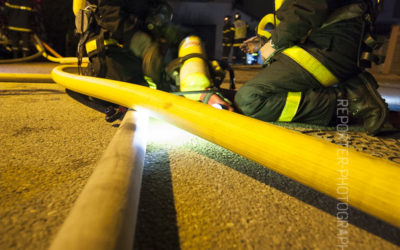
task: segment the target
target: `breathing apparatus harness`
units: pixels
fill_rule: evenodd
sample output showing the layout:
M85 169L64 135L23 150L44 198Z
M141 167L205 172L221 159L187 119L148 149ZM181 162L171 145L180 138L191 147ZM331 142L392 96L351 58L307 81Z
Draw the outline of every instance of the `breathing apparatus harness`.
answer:
M230 85L229 89L233 91L236 87L235 84L235 80L234 71L231 66L227 63L223 61L219 60L214 60L210 61L204 54L194 53L181 57L179 57L173 60L167 65L166 70L167 74L172 78L173 78L177 85L179 85L179 77L177 77L179 74L179 70L186 60L193 58L200 58L205 62L208 67L209 71L213 84L214 88L220 89L220 85L221 85L225 77L225 71L228 71L230 76ZM193 94L202 93L206 93L211 92L208 90L202 91L194 91ZM182 94L175 93L179 95L190 94L189 92L178 92Z
M90 34L93 30L97 29L96 24L95 18L95 14L97 7L96 5L89 5L84 9L80 9L77 13L75 18L75 22L76 32L80 35L80 39L78 43L77 49L78 67L78 72L81 76L82 72L81 66L82 64L82 59L84 55L84 46L88 39Z
M76 31L80 36L77 51L79 75L82 73L81 67L83 55L86 52L89 57L98 56L100 63L100 72L98 76L102 77L105 73L105 54L108 48L113 47L124 47L117 40L112 37L112 33L100 26L96 20L96 16L98 8L96 4L88 4L85 9L80 9L76 15L75 21ZM158 37L158 35L163 26L172 21L172 7L167 3L162 3L150 7L149 14L145 20L139 20L133 13L128 17L133 26L134 29L143 30L154 37Z
M383 42L378 40L376 35L375 24L377 18L382 8L383 0L350 0L348 4L344 5L336 10L321 27L321 29L331 24L348 19L359 17L363 17L361 40L360 38L358 49L358 55L357 66L361 69L370 68L372 63L379 64L383 63L385 57L373 54L373 50L377 50L382 46ZM364 10L359 4L363 4L367 5Z
M371 52L378 49L382 46L383 42L378 40L376 34L375 25L376 19L382 8L383 0L366 0L367 8L363 16L364 19L362 31L363 30L362 38L359 45L359 50L358 67L362 68L362 69L371 67L372 62L378 65L383 63L386 57L376 55Z

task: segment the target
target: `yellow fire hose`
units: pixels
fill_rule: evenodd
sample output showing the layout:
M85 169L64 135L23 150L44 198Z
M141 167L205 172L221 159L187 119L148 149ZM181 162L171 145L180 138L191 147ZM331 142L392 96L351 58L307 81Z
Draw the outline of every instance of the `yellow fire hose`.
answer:
M63 57L54 50L46 43L42 41L42 43L45 49L49 51L54 56L58 58L62 58Z
M41 40L38 38L36 34L34 34L33 37L35 42L35 46L38 51L42 51L42 53L43 57L44 57L50 61L63 64L77 64L78 60L76 57L64 57L58 58L60 57L55 57L48 55L45 51L44 45L43 45ZM84 63L88 63L89 61L87 57L86 57L81 61Z
M0 59L0 64L18 63L26 62L31 61L42 56L43 52L44 51L38 51L38 52L32 55L26 57L11 59Z
M0 73L0 82L28 82L45 83L54 82L52 79L50 74L40 74L30 73L32 74L26 73L25 74L19 73Z
M12 59L4 59L0 60L0 64L17 63L27 62L33 60L42 56L52 62L64 64L77 64L78 60L76 57L62 57L49 46L41 41L37 35L33 33L33 39L36 50L37 48L37 53L27 57ZM54 53L55 57L51 56L46 53L46 51L45 46L53 55ZM81 61L84 63L88 63L89 61L87 57L86 57Z
M342 201L343 193L348 197L345 202L355 207L400 228L400 165L316 138L235 113L224 110L218 110L208 105L164 92L133 84L105 79L75 75L65 72L66 66L59 66L52 70L53 80L67 89L134 109L140 112L147 112L152 115L245 157L323 193Z
M51 61L62 64L77 64L77 57L63 57L55 51L48 45L40 40L36 34L33 34L33 38L34 44L37 50L35 54L27 57L14 59L8 59L0 60L0 64L22 63L30 61L42 56ZM17 73L0 73L0 81L7 82L14 81L21 82L53 82L50 74L39 74ZM82 60L84 67L89 61L87 57ZM51 53L56 56L54 57L49 55L45 52L46 48Z

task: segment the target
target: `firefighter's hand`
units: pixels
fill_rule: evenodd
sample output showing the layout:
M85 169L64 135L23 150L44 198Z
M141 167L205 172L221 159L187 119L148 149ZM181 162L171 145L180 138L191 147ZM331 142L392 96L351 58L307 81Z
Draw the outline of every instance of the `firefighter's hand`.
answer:
M272 55L273 56L276 50L273 48L270 42L268 42L262 46L260 50L260 54L261 54L263 60L269 59Z
M258 36L254 36L243 42L240 47L241 50L246 53L253 53L258 52L265 43L265 40Z
M202 94L200 99L202 102L212 106L213 107L219 109L224 109L230 111L234 111L234 110L230 101L223 97L221 94L217 93L205 93L207 94Z

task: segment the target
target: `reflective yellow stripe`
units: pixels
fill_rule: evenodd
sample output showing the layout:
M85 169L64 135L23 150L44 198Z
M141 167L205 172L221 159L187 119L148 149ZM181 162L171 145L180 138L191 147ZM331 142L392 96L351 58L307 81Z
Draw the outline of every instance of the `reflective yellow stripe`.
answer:
M22 28L10 26L6 27L10 30L18 31L23 32L30 32L33 30L26 28Z
M297 112L298 108L300 104L301 98L301 92L288 92L286 103L280 116L278 120L278 121L283 122L291 122L295 116Z
M275 0L275 11L276 11L280 8L283 3L284 0Z
M89 41L85 44L86 52L89 53L90 53L96 50L97 48L97 46L96 39ZM104 43L105 46L112 45L116 45L120 47L122 47L124 46L120 44L114 39L107 39L109 40L105 40Z
M93 40L89 41L85 44L86 52L89 53L96 50L97 48L96 40Z
M86 0L73 0L73 12L75 16L76 16L79 10L81 9L85 9L86 4Z
M153 89L157 89L157 84L153 81L151 77L145 76L144 77L144 78L149 85L150 88Z
M296 62L312 75L316 80L324 86L330 86L335 84L339 82L339 81L325 66L309 53L305 50L298 46L294 46L285 50L281 52L286 55L292 59Z
M32 8L27 6L23 6L13 5L7 2L6 1L5 6L6 6L10 8L23 10L32 11Z

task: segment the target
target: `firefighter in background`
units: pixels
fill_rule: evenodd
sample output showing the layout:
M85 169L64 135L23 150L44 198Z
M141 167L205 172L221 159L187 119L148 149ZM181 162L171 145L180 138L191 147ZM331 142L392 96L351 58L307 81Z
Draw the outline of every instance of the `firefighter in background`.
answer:
M271 33L271 40L264 37L253 37L243 43L242 48L247 53L258 51L262 54L265 66L256 76L239 89L235 97L236 106L244 114L265 121L298 122L320 125L332 125L347 122L343 120L337 121L337 111L348 114L347 118L359 120L362 124L366 132L373 135L379 133L387 120L388 110L387 105L377 91L377 83L373 76L364 70L369 67L367 59L372 58L371 49L376 44L373 33L374 24L377 14L379 0L313 0L307 1L285 0L277 11L277 17L280 22ZM342 110L348 108L348 113Z
M5 33L5 28L6 23L5 12L4 0L0 0L0 46L3 45L7 45L8 41L7 37Z
M237 64L244 63L245 65L246 60L246 56L240 49L241 44L246 40L247 36L248 25L245 21L241 19L241 17L240 13L236 12L234 15L234 33L233 52L232 61Z
M7 20L8 37L11 44L12 53L14 58L25 57L29 55L30 51L30 38L32 30L31 26L32 20L32 14L34 1L30 0L7 0L5 3L5 9Z
M229 63L229 58L232 46L233 46L235 31L234 25L233 25L231 16L229 15L228 15L224 17L223 33L222 48L222 59L225 63Z

